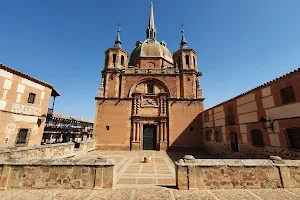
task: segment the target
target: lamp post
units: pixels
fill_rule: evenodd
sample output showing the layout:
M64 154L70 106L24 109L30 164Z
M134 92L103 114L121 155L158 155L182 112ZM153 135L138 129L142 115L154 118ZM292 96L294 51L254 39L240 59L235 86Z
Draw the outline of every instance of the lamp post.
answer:
M263 117L261 117L259 121L260 122L262 123L262 128L265 130L272 130L273 134L274 132L274 120L268 120L270 121L270 125L267 126L266 124L267 120Z

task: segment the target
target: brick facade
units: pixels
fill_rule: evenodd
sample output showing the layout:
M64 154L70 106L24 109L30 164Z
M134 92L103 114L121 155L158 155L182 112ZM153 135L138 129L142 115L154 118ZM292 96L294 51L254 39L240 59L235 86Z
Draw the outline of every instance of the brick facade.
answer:
M49 84L36 79L13 69L0 64L0 136L0 147L29 146L40 145L45 124L45 117L47 113L51 94L56 90ZM21 129L26 132L27 131L26 141L17 142L18 135ZM34 101L29 100L29 95L34 96Z
M278 155L284 158L288 158L299 159L300 127L300 72L299 69L280 78L265 84L245 93L204 111L201 114L201 131L204 138L203 142L206 149L211 152L225 157L252 158L264 158L270 155ZM283 96L283 89L292 87L291 92L290 102L286 103ZM238 146L236 151L232 146L235 140L232 135L234 131L237 136L236 144ZM222 133L222 140L219 142L216 141L216 132ZM288 136L292 127L293 129L293 136ZM261 135L256 137L252 135L256 133L261 133ZM261 121L262 117L266 122ZM231 106L232 112L229 114Z
M195 133L199 125L194 122L198 115L203 109L203 104L202 91L200 87L199 80L200 73L197 67L197 54L193 49L187 48L183 34L184 45L172 55L166 47L166 42L163 41L159 43L156 39L156 29L154 24L153 9L151 4L150 18L147 33L147 39L143 42L138 41L135 48L128 59L128 53L121 46L120 35L118 34L114 47L108 49L105 53L106 56L104 69L102 72L102 81L96 99L96 109L94 127L94 137L96 140L96 145L98 149L112 150L136 150L151 149L162 150L192 147L196 148L201 146L201 137ZM175 61L180 59L180 63Z

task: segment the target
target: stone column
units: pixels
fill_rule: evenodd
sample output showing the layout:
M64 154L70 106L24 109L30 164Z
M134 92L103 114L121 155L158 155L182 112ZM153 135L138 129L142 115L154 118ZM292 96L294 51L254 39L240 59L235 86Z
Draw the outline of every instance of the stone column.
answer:
M137 131L136 136L137 136L136 141L138 141L139 143L140 139L140 123L136 123L137 127L136 128L136 133Z
M50 136L50 142L49 140L50 144L52 143L53 135L52 133Z
M160 142L163 142L163 123L159 123L160 132L159 130L160 134Z
M160 150L167 150L167 145L168 147L166 140L167 142L167 137L166 122L164 121L160 123Z
M134 151L140 150L139 149L139 144L140 146L139 137L139 122L133 122L133 136L131 144L132 144L131 146L131 150Z
M133 122L133 141L136 141L136 124L137 123Z
M166 123L163 123L163 128L164 126L163 131L164 129L163 134L164 132L163 137L163 141L166 142L167 138L166 140L167 134L167 128Z

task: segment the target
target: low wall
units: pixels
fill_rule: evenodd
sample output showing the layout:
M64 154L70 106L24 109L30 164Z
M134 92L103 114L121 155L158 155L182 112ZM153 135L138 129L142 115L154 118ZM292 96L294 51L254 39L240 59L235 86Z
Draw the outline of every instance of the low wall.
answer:
M205 151L210 152L210 154L218 156L222 158L267 158L270 156L274 155L282 157L284 159L300 159L300 153L297 151L292 151L288 149L284 148L268 147L267 146L263 147L257 147L247 144L239 144L239 152L234 152L231 150L231 146L228 142L224 143L225 142L219 143L214 141L206 142L208 141L203 141L203 143Z
M52 158L56 157L63 156L74 153L74 144L73 142L70 142L66 143L52 144L35 146L25 147L17 147L9 149L6 149L0 150L0 159L7 158L5 159L12 158Z
M249 159L195 159L191 156L187 156L184 158L176 162L176 185L179 190L202 189L265 189L288 188L300 188L300 160L285 160L275 161L264 159L259 159L255 160Z
M66 189L92 189L113 188L115 183L114 172L115 161L108 159L97 159L80 161L80 160L36 159L8 159L0 161L0 189L41 189L45 188Z
M95 148L96 146L96 141L94 140L86 140L88 141L81 142L79 148L80 151L87 151L92 150L97 148Z

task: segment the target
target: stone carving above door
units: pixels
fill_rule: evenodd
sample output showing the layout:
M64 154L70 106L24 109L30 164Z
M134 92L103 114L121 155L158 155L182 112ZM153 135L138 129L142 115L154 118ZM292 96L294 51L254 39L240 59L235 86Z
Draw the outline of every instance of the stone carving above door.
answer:
M143 95L141 99L142 99L142 102L141 107L159 107L158 101L158 97L157 96L153 96Z

